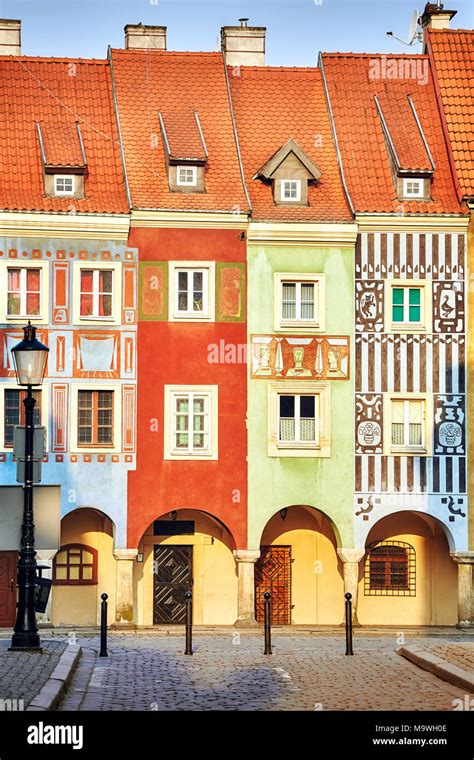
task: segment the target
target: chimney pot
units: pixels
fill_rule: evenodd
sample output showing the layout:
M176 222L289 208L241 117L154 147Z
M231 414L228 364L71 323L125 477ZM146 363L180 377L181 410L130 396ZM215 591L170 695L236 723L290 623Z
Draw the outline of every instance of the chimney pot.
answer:
M21 56L21 20L7 19L0 19L0 55L12 55Z
M125 49L151 49L166 50L166 39L167 27L163 26L149 26L141 23L136 25L129 24L124 27L125 37Z
M265 45L266 27L258 27L248 26L248 18L239 18L240 26L226 26L221 28L221 49L224 55L226 64L232 66L261 66L265 65Z
M423 13L421 16L421 22L423 29L449 29L451 19L456 15L457 11L445 9L442 3L431 3L427 2L425 6Z

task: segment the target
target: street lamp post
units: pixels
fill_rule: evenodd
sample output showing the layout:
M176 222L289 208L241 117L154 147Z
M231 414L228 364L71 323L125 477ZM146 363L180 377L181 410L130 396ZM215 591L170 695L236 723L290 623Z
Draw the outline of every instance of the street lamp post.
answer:
M43 381L49 349L36 338L36 327L29 321L24 330L24 339L13 348L12 353L18 385L27 386L27 392L24 400L25 414L25 465L24 506L18 569L18 595L17 616L11 643L11 650L40 650L40 639L37 628L35 606L36 566L34 540L33 485L34 421L34 410L36 402L32 393L32 387L41 385Z

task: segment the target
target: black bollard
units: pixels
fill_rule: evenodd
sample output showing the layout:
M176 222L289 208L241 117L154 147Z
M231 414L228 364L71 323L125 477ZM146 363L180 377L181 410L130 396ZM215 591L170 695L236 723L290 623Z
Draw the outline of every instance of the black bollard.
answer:
M352 622L352 597L351 593L346 593L345 596L346 601L345 604L346 626L346 655L353 655L353 640L352 635L353 631Z
M268 592L264 592L264 643L265 641L264 655L272 655L271 634L271 594Z
M186 594L186 616L185 620L186 630L186 642L185 655L193 655L192 642L192 592L189 590Z
M99 657L108 657L107 646L107 610L108 604L107 602L108 596L105 592L101 596L102 601L101 604L101 623L100 646L100 650Z

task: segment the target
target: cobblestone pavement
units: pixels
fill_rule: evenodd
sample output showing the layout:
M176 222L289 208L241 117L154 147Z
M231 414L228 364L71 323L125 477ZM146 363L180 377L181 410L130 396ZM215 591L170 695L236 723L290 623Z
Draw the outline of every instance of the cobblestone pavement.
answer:
M110 634L109 639L109 658L98 658L99 637L77 637L84 652L68 691L59 706L59 710L143 710L147 711L192 710L452 710L454 699L464 698L463 691L420 669L395 653L394 649L402 643L396 633L377 636L355 635L353 657L345 655L344 635L274 635L274 654L264 657L262 635L257 632L231 630L220 634L201 633L194 637L194 656L184 656L184 644L182 632L167 636L144 634ZM405 635L405 643L440 644L439 638ZM442 640L447 645L462 641L462 635L452 634Z
M0 644L0 700L15 700L7 705L0 701L0 709L24 709L39 692L52 673L67 645L66 641L54 640L42 641L43 652L39 653L35 652L9 652L8 648L11 643L9 639L1 639Z
M474 642L464 642L466 643L446 644L431 646L429 649L430 652L447 661L470 672L474 672Z

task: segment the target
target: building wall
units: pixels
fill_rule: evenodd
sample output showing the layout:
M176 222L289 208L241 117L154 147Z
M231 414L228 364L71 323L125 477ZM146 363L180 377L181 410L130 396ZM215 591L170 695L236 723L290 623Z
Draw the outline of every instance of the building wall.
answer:
M361 230L358 238L355 266L355 416L356 438L355 477L355 525L356 545L363 546L371 526L383 516L399 510L416 510L433 516L445 524L451 540L450 549L463 550L467 545L467 507L465 405L466 383L465 302L466 239L461 219L456 230L432 216L426 225L391 226L388 220L379 223L385 232ZM420 394L426 398L428 456L392 455L387 452L386 439L388 425L386 400L392 392L403 394ZM386 309L390 307L388 286L392 280L410 281L428 284L428 330L395 333L387 328ZM458 436L453 443L446 437L446 423L451 423ZM365 436L367 421L372 424L370 438Z
M320 510L334 522L339 545L351 545L353 534L352 520L354 435L353 421L346 411L351 408L354 390L353 363L353 318L354 256L352 248L323 247L314 245L285 247L268 244L248 246L249 283L249 336L262 335L283 337L285 332L274 333L274 272L323 273L325 277L325 329L321 336L342 336L348 340L350 357L348 376L330 380L330 457L289 458L268 456L268 386L270 381L286 383L281 377L251 377L249 381L248 402L249 548L258 549L266 523L276 511L291 505L308 505ZM308 333L307 337L318 338L319 333ZM304 379L316 379L316 373L312 371L312 376Z
M52 624L56 626L66 625L71 626L94 626L100 624L101 593L108 593L109 623L112 619L112 612L115 608L116 578L116 561L113 554L114 543L113 526L106 516L94 510L85 508L74 511L63 517L61 535L61 545L76 543L92 547L98 551L98 585L53 585L52 598Z
M414 513L396 513L383 519L375 525L370 534L369 541L400 541L411 545L415 551L416 573L416 592L414 596L378 596L366 595L364 589L364 559L361 563L358 597L358 618L361 625L455 625L457 621L457 565L449 556L449 549L445 534L441 525Z
M236 545L245 547L247 534L246 414L246 363L233 360L232 349L246 344L246 299L245 272L246 246L239 229L158 228L144 229L132 227L129 243L138 249L140 262L138 349L138 416L137 431L138 449L137 470L129 475L128 547L136 547L152 521L166 512L189 508L207 512L222 521L232 533ZM214 461L164 460L164 385L218 385L218 458ZM216 261L216 319L211 322L174 322L169 320L167 299L168 289L168 265L170 261Z
M153 535L151 525L140 541L139 548L144 555L143 563L134 563L134 583L136 594L137 621L139 625L153 625L153 577L154 545L191 545L193 549L193 620L194 624L213 625L232 625L237 617L237 580L236 567L233 555L233 540L229 533L208 515L190 510L184 510L178 513L179 519L195 520L195 535L157 537Z
M61 486L61 512L63 516L78 507L89 506L97 508L109 516L116 526L116 546L125 546L126 537L127 501L127 472L135 466L136 364L136 280L137 274L136 253L119 240L93 240L82 237L56 239L35 237L15 238L2 237L0 241L0 275L2 304L6 304L6 266L33 263L46 266L45 272L48 294L45 311L37 326L38 337L50 348L46 375L42 391L43 404L48 413L46 418L48 453L42 467L42 484ZM115 390L119 413L118 445L112 450L77 449L72 442L77 420L73 411L74 388L86 387ZM76 267L80 264L95 265L114 264L116 268L117 317L113 322L89 321L78 318L79 275ZM0 337L2 352L0 384L15 385L15 375L9 349L23 337L24 320L7 320L5 306L0 318ZM4 485L16 485L16 468L11 449L4 449L0 454L0 482Z

